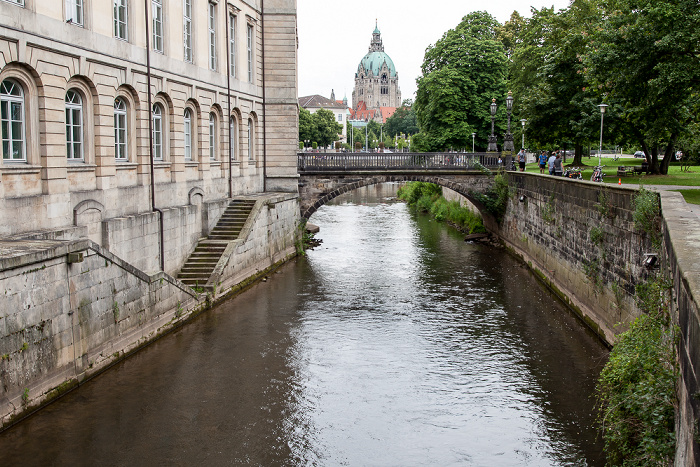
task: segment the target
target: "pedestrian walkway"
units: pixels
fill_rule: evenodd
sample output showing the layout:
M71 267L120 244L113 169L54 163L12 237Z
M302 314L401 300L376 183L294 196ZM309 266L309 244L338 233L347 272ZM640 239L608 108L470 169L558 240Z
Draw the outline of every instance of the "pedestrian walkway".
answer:
M666 185L642 185L647 189L659 192L666 191L671 191L693 189L700 189L700 186L688 186ZM700 205L688 203L686 201L685 206L689 212L695 215L700 220Z

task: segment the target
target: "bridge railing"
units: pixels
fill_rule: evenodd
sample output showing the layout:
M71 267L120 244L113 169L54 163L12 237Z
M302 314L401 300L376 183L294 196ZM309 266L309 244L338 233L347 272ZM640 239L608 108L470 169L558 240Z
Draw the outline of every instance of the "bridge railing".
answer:
M420 171L431 170L474 170L479 168L479 164L490 169L498 169L499 153L341 153L331 152L333 153L298 153L298 171L338 171L361 170L377 171L396 170ZM506 168L510 167L511 156L502 157L502 165Z

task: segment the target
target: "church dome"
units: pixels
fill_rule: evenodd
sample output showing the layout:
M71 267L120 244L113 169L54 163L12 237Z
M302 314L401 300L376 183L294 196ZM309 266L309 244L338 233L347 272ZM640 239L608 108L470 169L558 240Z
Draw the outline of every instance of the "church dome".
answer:
M384 52L375 52L377 51L369 53L363 57L358 68L363 67L368 74L371 71L374 76L378 76L383 65L385 62L390 72L390 77L396 77L396 70L392 59Z

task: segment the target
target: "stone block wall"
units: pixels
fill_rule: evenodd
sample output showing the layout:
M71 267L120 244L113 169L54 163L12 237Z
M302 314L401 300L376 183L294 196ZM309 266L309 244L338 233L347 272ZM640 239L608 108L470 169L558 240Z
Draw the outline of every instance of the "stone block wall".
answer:
M622 330L615 324L630 322L639 313L634 300L635 285L648 277L649 272L643 265L645 254L653 251L649 237L635 230L631 205L634 190L622 187L570 180L534 174L508 173L508 179L513 191L506 215L500 226L500 234L509 246L545 278L549 285L560 294L605 341L614 343L614 335Z
M166 274L147 275L89 240L66 241L47 240L26 242L27 251L12 260L0 258L0 291L3 295L3 305L0 311L0 372L2 383L0 390L0 425L4 425L30 407L56 395L64 388L72 385L105 367L128 352L149 341L200 305L196 294ZM83 255L73 263L68 261L69 254Z

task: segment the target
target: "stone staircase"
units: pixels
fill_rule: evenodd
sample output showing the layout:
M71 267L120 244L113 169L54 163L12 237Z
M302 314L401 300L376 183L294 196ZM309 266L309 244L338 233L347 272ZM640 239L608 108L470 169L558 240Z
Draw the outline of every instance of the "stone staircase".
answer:
M178 279L185 284L196 289L208 290L207 283L218 262L230 241L237 239L255 204L255 200L233 200L229 205L207 238L199 242L197 246L184 265L178 275Z

